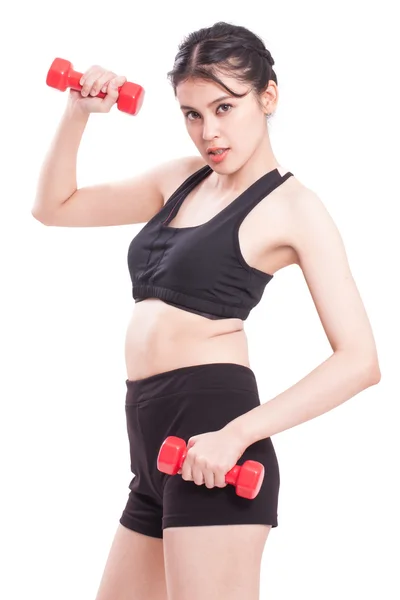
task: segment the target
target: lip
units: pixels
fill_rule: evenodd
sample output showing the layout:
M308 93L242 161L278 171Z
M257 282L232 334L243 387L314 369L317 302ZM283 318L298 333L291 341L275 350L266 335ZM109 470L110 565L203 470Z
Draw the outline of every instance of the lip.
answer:
M227 150L230 148L220 147L208 147L206 151L208 155L210 152L214 152L218 150Z
M211 161L216 164L219 164L223 162L228 154L228 153L230 149L228 148L227 148L220 154L213 154L211 153L207 155L209 161Z

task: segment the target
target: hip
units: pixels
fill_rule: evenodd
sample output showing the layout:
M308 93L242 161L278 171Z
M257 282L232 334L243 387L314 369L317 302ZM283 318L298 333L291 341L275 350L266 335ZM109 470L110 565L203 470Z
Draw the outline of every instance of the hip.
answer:
M126 380L127 387L125 405L131 460L131 470L137 476L131 483L131 489L139 488L146 493L155 493L161 499L163 488L168 477L157 470L157 456L162 443L169 436L175 436L187 441L191 436L221 429L234 419L260 405L260 399L255 374L249 367L230 363L212 363L179 368L137 380ZM275 487L279 486L279 468L277 458L271 437L256 442L246 449L238 464L250 459L259 461L264 465L269 475L268 479Z

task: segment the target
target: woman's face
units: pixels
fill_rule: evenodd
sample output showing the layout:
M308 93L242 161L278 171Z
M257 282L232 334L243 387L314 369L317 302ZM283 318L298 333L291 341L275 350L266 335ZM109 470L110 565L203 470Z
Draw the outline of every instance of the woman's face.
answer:
M187 130L198 150L208 164L215 170L226 172L234 172L250 158L261 143L267 130L266 111L259 104L248 86L228 76L218 76L230 89L240 94L248 92L242 99L229 96L228 92L212 81L197 79L191 79L181 83L177 87L176 95L184 117ZM215 163L206 150L211 146L221 147L230 149L221 163Z

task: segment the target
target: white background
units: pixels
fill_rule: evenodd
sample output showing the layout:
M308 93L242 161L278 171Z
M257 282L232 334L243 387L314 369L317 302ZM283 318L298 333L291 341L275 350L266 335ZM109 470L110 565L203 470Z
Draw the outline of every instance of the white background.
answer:
M172 67L179 42L191 31L223 20L248 27L261 36L274 58L280 93L279 107L269 126L273 149L280 164L321 197L341 231L353 273L374 329L383 380L331 412L273 437L281 469L279 527L271 532L263 556L261 598L285 600L303 595L310 600L398 599L400 592L395 570L399 563L398 424L398 275L399 141L398 24L395 19L395 2L337 1L333 3L310 1L194 3L75 2L63 3L27 2L1 8L1 186L0 254L1 260L1 427L0 596L5 599L76 600L94 599L118 520L125 505L131 476L124 410L125 390L124 336L133 306L126 256L129 242L143 225L102 228L53 228L42 225L30 215L40 168L66 104L67 94L45 86L46 73L56 55L69 60L81 72L98 63L144 86L147 94L141 112L135 118L114 109L108 114L91 115L78 155L78 187L127 177L169 158L198 153L187 133L166 74ZM332 354L300 269L290 267L278 273L246 323L251 359L263 403L285 390Z

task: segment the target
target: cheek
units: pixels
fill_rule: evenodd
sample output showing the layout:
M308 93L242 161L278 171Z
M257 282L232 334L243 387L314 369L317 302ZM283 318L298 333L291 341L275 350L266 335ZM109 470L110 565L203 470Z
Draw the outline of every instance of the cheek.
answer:
M194 140L200 136L202 132L201 128L194 123L186 122L186 129L188 133L192 140Z
M265 124L262 117L259 113L253 114L249 115L246 115L246 117L242 119L240 123L237 124L237 128L241 130L242 134L244 131L245 133L246 142L251 145L259 142L262 137L264 136Z
M253 148L255 144L259 143L260 135L260 128L258 124L250 119L245 119L236 124L234 128L234 132L235 139L240 140L242 147L249 149Z
M259 130L258 120L254 116L251 112L242 113L236 112L238 113L233 114L230 120L229 125L234 132L246 132L246 138L247 134L252 135Z
M199 131L195 128L187 124L186 125L186 130L191 140L195 143L196 143L199 138Z

